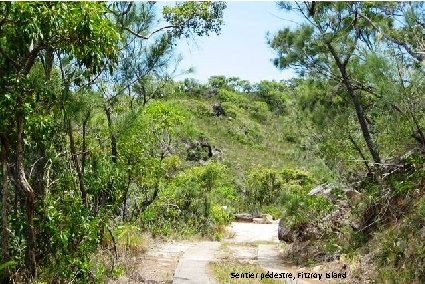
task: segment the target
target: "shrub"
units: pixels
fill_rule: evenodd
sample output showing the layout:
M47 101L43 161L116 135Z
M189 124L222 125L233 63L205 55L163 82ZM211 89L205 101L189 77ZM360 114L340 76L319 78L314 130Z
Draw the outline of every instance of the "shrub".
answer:
M285 169L281 170L266 168L256 168L251 171L248 176L248 184L247 199L252 209L272 213L280 212L277 217L283 217L289 226L297 226L303 223L308 223L323 215L331 209L331 202L326 198L322 196L311 196L308 194L314 183L314 179L306 172L290 169Z
M150 231L155 235L167 235L178 234L181 236L200 234L208 235L211 231L217 230L217 226L227 224L230 220L230 211L225 210L220 203L230 203L235 197L234 191L230 186L230 181L226 167L218 163L210 163L205 165L189 168L178 175L175 178L161 193L158 199L141 214L142 226Z

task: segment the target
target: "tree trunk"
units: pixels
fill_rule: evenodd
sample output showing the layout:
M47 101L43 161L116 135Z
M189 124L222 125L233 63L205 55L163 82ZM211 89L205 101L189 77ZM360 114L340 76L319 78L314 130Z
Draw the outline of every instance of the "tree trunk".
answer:
M143 106L147 106L146 105L148 101L147 93L144 85L142 83L141 88L143 96Z
M111 145L111 158L113 163L116 164L117 162L117 144L116 137L113 131L112 126L113 126L111 110L110 108L105 106L105 108L104 108L107 119Z
M84 182L84 177L82 173L78 158L76 151L75 144L72 127L70 118L69 120L68 118L68 134L70 142L70 149L73 163L78 176L80 190L81 194L82 201L86 206L87 202L87 199L85 187Z
M342 77L343 84L344 84L348 93L351 98L354 105L357 117L362 133L364 139L375 164L381 164L381 160L378 149L375 143L372 138L364 110L360 100L353 87L348 74L346 66L348 62L348 59L343 63L338 55L336 51L330 42L326 42L326 44L333 57Z
M128 173L127 185L124 191L122 205L123 203L122 221L125 222L127 213L127 203L128 193L131 182L131 171L129 168Z
M409 111L416 128L417 133L419 137L418 141L421 145L423 148L425 145L425 136L420 125L420 124L415 115L412 111Z
M51 76L52 66L53 68L54 56L54 50L51 46L47 46L45 52L43 63L44 68L47 81L48 80L50 80Z
M116 166L117 162L117 144L116 137L113 131L113 126L112 115L110 107L105 106L104 108L107 119L111 146L111 160L114 166ZM103 192L101 198L101 206L105 205L108 199L108 196L106 192ZM107 189L110 194L113 190L113 179L111 179L108 183Z
M372 138L363 108L359 98L353 89L350 82L346 79L344 79L345 85L346 83L347 90L353 102L360 127L361 127L362 134L371 155L375 164L381 164L381 160L378 149Z
M83 138L82 145L82 150L81 167L81 171L84 177L85 171L85 166L87 154L86 138L87 124L89 120L91 112L89 111L88 111L83 122L82 137Z
M36 237L34 225L35 197L34 191L27 180L24 168L24 115L22 104L22 97L18 96L17 102L16 123L17 138L16 149L16 180L21 190L26 194L27 216L27 268L29 271L30 275L34 280L37 276L36 263Z
M1 249L2 249L1 259L1 263L5 263L10 260L9 255L9 224L8 220L9 212L9 206L8 199L9 195L8 188L9 190L8 177L8 152L6 142L3 138L0 138L2 147L1 152L2 177L2 229L1 231L2 235L1 239L2 239ZM9 276L9 271L5 270L0 277L1 283L7 283Z
M38 157L39 157L34 166L34 179L31 181L33 185L34 190L38 199L43 200L46 194L46 188L44 180L45 165L47 161L46 154L46 147L43 141L38 141L37 144Z
M154 190L150 199L147 199L147 198L142 202L141 209L140 211L142 212L155 201L158 196L160 188L159 182L156 182Z
M37 142L38 157L39 157L34 166L34 179L32 180L33 188L38 199L43 200L46 194L46 187L44 181L44 176L45 168L44 168L47 161L46 154L46 147L44 142L40 137ZM51 73L53 65L54 59L54 51L51 46L47 46L45 52L44 56L44 60L42 61L45 73L46 79L48 82L51 78ZM47 111L49 110L45 109Z
M359 154L369 174L370 172L371 174L371 169L365 156L363 153L362 149L360 147L356 142L353 137L349 133L349 139L353 145L353 146L355 149Z
M109 134L110 138L111 146L111 160L114 165L114 167L117 163L117 143L115 134L113 132L112 126L113 126L111 110L110 107L109 107L105 105L104 108L105 113L107 118ZM102 190L100 198L99 207L101 208L105 206L108 202L110 198L109 194L112 193L113 189L113 178L110 177L110 179L107 185L107 191L103 190ZM102 227L99 233L99 237L101 242L102 242L104 235L104 227Z

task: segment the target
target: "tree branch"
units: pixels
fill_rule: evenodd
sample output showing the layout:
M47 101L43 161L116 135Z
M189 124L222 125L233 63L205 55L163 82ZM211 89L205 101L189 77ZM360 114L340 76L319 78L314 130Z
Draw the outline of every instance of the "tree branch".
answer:
M127 31L133 35L139 38L147 40L155 34L164 30L174 28L178 28L178 26L174 25L169 25L167 26L166 26L159 28L156 30L152 32L148 35L146 36L134 31L127 27L123 27L124 30Z
M391 36L383 31L381 27L377 26L371 19L362 13L359 13L359 15L370 23L373 28L382 33L383 36L388 40L404 48L404 50L416 60L421 62L424 58L424 54L421 53L423 52L417 52L413 51L411 47L409 47L406 43L399 40Z
M22 72L23 75L27 75L31 70L31 69L34 64L35 60L37 57L40 51L47 47L41 43L38 43L36 47L35 45L35 48L31 50L27 57L26 57L24 65Z
M355 30L355 37L353 45L350 48L346 58L344 59L343 64L345 66L347 65L352 55L353 55L357 45L357 42L360 36L360 30L358 26L357 27L358 13L357 8L355 11L353 23L352 25Z

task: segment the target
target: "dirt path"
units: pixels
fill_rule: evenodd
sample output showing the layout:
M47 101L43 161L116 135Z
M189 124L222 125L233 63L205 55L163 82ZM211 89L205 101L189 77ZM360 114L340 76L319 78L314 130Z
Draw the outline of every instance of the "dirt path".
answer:
M207 267L208 263L215 260L215 254L220 245L220 242L201 242L187 250L184 255L180 259L178 264L173 279L173 284L181 284L185 283L190 284L197 284L201 283L210 284L215 284L213 277L209 275Z
M161 283L166 284L172 283L174 272L178 264L180 257L188 250L196 245L196 243L190 242L179 242L171 241L169 242L157 242L151 245L144 254L139 254L135 256L128 256L125 262L125 266L127 271L127 275L122 276L117 279L108 281L107 284L127 284L146 283L157 284Z
M292 273L293 275L297 275L298 269L284 264L279 254L278 225L278 220L270 224L240 223L236 222L232 223L230 227L234 234L233 238L228 239L224 242L238 262L246 262L250 264L258 264L263 269L268 272L277 273ZM294 280L282 280L283 283L297 284L307 284L312 282L296 279Z
M277 237L278 223L277 221L272 224L265 224L243 223L233 222L229 228L233 232L233 237L220 242L202 242L188 249L180 259L175 272L172 283L178 284L191 283L195 284L202 283L217 283L210 274L208 270L208 263L213 261L222 262L232 260L240 263L253 264L258 264L266 271L277 273L286 273L291 272L296 276L296 271L292 268L284 265L279 256L278 239ZM281 282L294 284L295 283L304 284L309 282L297 280L287 280Z
M278 243L278 221L274 221L274 223L270 224L243 223L238 222L234 222L230 225L230 229L235 235L230 239L224 240L227 242L243 243L244 242L262 242L260 241L269 242L273 242Z
M173 278L173 284L187 283L194 284L204 283L206 284L210 283L212 284L217 283L208 271L208 263L213 261L220 260L219 251L221 244L220 242L201 242L187 250L180 259ZM224 241L226 242L247 243L256 242L278 242L277 235L277 223L271 224L263 224L243 223L233 222L229 229L232 231L233 237ZM238 257L244 258L243 254ZM240 252L244 250L239 250Z
M197 242L173 242L157 243L150 247L147 252L134 258L131 262L136 265L131 274L113 281L109 281L109 283L149 283L200 284L213 284L218 283L211 274L208 264L211 262L217 262L226 263L230 261L236 262L241 264L258 265L265 271L276 273L291 272L296 275L299 270L284 264L279 255L279 242L277 238L278 223L277 221L272 224L265 224L243 223L233 222L229 228L233 237L226 239L221 242L209 242L205 241ZM297 283L304 284L309 282L299 280L285 281L291 284Z
M279 250L277 246L272 244L258 244L258 263L264 270L273 272L274 273L286 273L290 272L294 275L297 275L298 269L295 267L291 267L284 264L281 259L279 255ZM312 282L305 281L298 279L293 280L286 280L285 282L289 284L296 284L294 283L303 284L311 283Z

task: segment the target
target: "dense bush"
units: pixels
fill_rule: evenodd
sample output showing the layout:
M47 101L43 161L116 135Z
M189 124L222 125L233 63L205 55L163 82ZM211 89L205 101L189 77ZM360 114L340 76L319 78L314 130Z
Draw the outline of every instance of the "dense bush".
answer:
M218 225L226 225L230 220L230 206L232 202L236 197L231 187L231 181L229 177L225 166L217 163L210 163L205 165L190 168L177 175L171 184L164 189L161 195L141 216L141 225L155 234L180 236L193 234L206 235L214 230ZM228 210L221 207L228 205Z
M251 171L248 177L248 182L247 201L254 210L273 214L284 219L286 224L290 226L296 226L303 223L310 223L316 220L322 216L332 208L331 202L326 198L322 196L313 196L308 194L316 182L309 173L297 170L289 169L285 169L281 170L265 168L256 168Z

